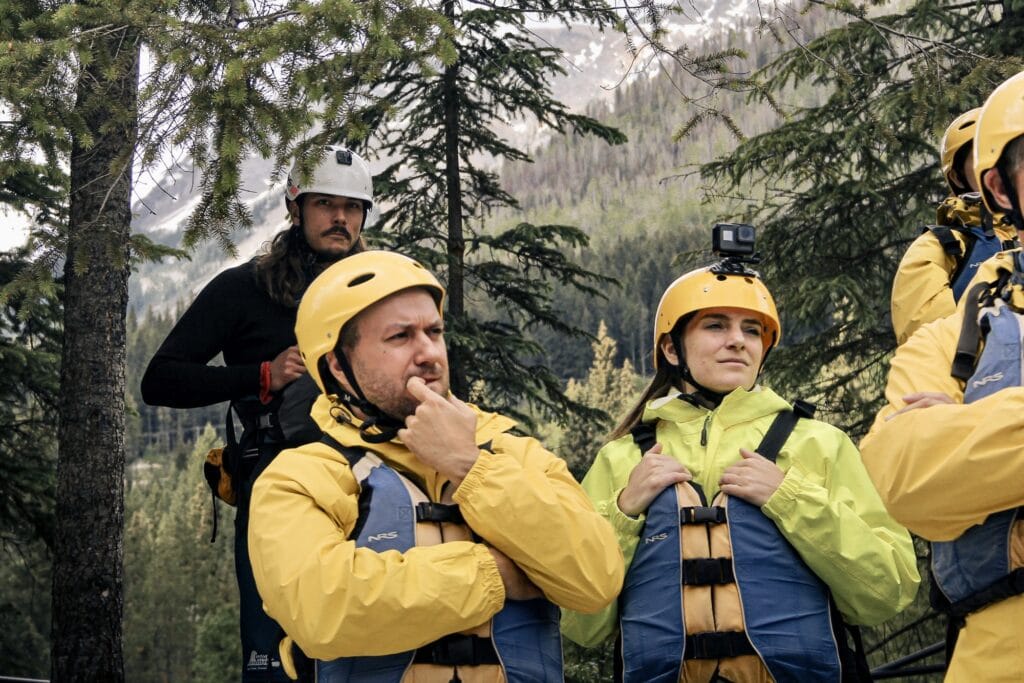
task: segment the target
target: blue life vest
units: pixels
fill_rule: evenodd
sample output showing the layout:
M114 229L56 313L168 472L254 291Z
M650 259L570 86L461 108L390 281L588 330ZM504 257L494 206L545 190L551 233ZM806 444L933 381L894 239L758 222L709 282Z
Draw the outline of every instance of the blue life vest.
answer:
M1022 510L1018 508L993 513L984 522L970 528L954 541L932 543L932 572L938 588L951 605L949 609L953 616L961 618L993 602L1024 592L1024 571L1011 562L1011 537ZM971 376L965 380L964 404L972 403L1005 388L1022 386L1022 336L1024 332L1024 317L1016 313L999 298L982 308L977 318L978 327L985 336L984 346ZM968 308L967 316L973 315Z
M979 265L1001 251L1006 247L995 233L980 226L928 226L927 229L933 233L942 246L945 252L953 257L956 265L950 276L950 284L955 302L959 302L969 284L977 273ZM953 233L961 235L959 240ZM961 245L960 239L965 243Z
M699 486L683 483L662 491L648 508L644 527L619 600L623 683L635 683L713 680L716 674L727 680L768 680L764 668L776 682L840 681L843 674L829 591L823 582L811 571L761 508L719 492L710 508Z
M437 681L447 683L457 671L466 677L468 668L494 666L494 681L503 680L509 683L542 683L563 681L563 670L558 608L544 598L525 601L508 601L489 623L465 633L449 635L415 650L382 656L347 657L317 662L317 683L400 683L414 666L415 681ZM404 552L416 546L447 540L469 540L473 533L465 524L456 506L432 502L414 483L371 453L343 447L328 436L322 440L343 452L360 484L360 514L354 533L356 545L382 552L393 550ZM425 531L435 538L424 539Z

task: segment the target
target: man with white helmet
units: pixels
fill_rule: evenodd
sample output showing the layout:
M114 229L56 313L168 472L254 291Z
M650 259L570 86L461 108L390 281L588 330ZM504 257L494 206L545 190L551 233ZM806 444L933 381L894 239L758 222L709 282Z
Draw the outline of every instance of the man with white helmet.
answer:
M317 393L298 351L294 331L297 306L310 282L331 263L365 249L362 234L373 212L372 179L366 161L346 148L328 146L306 181L296 161L290 172L284 198L291 225L277 234L264 252L247 262L219 273L196 297L153 357L141 383L145 403L187 409L230 401L227 423L229 446L222 455L221 469L214 466L206 474L216 494L237 506L235 544L236 571L240 593L243 683L287 680L276 652L282 629L264 613L254 583L246 545L249 495L256 475L281 449L320 437L318 428L309 420L309 408ZM242 425L242 436L235 442L233 412ZM208 364L219 354L223 355L224 365Z
M442 314L445 291L431 273L414 260L393 252L367 251L330 266L309 288L299 308L295 331L307 369L322 391L312 413L324 433L320 441L282 452L263 472L253 487L250 557L267 612L279 620L290 638L282 643L283 661L291 670L291 639L317 661L317 683L376 683L473 681L477 683L560 683L563 679L558 606L592 612L613 601L621 585L624 565L610 525L598 515L564 463L535 440L513 433L514 421L463 402L451 394Z
M952 316L924 326L895 353L886 388L887 406L883 408L861 446L864 463L894 519L932 543L932 571L938 599L958 627L946 681L1020 681L1024 665L1024 545L1024 487L1020 486L1024 471L1024 402L1022 338L1024 329L1024 253L1017 249L1003 252L983 263ZM1004 82L989 96L979 116L974 139L974 176L989 211L1004 211L1020 237L1024 230L1024 71Z

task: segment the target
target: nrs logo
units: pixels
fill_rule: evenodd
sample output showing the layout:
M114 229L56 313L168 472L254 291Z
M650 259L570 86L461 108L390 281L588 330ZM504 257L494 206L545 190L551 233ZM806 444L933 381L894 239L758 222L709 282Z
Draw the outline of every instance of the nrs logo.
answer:
M665 540L668 536L667 532L661 532L663 533L653 535L645 538L645 544L649 544L654 543Z
M1004 376L1002 372L997 372L997 373L981 378L981 379L972 381L972 386L976 388L984 386L989 383L998 381L1002 380Z
M389 531L387 532L383 532L379 534L370 535L367 540L369 542L375 542L385 540L392 540L398 537L398 531Z

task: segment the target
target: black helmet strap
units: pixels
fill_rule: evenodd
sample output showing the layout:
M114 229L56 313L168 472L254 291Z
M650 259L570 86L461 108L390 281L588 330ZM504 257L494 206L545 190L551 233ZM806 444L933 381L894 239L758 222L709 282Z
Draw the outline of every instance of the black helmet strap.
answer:
M342 371L354 393L346 391L332 375L330 378L340 400L351 407L356 408L366 416L359 429L360 437L368 443L382 443L392 440L397 434L398 430L405 426L404 421L387 414L367 399L356 379L350 363L343 351L337 349L335 354ZM378 434L367 431L375 427L379 429Z

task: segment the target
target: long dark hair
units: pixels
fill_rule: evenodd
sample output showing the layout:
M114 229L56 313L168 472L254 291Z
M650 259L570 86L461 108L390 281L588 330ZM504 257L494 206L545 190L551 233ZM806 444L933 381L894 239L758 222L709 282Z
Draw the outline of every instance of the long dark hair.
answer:
M284 306L293 308L297 306L302 295L313 278L334 261L319 261L315 253L310 249L300 226L293 225L277 233L261 254L256 257L255 267L257 279L275 302ZM359 237L345 256L365 251L366 246L361 231Z
M666 394L670 388L683 391L682 365L685 361L683 354L682 336L688 323L695 317L697 312L693 311L685 314L678 319L668 334L673 341L678 352L678 365L671 364L661 350L661 339L655 347L656 364L658 368L654 377L635 404L607 438L608 441L613 441L628 433L640 422L646 404L651 400Z
M679 373L677 367L670 364L664 357L659 347L657 351L659 358L659 365L654 377L635 404L621 421L607 437L607 441L613 441L629 433L640 422L646 404L654 398L665 394L671 388L678 389Z

